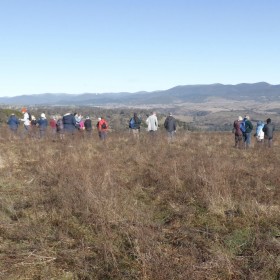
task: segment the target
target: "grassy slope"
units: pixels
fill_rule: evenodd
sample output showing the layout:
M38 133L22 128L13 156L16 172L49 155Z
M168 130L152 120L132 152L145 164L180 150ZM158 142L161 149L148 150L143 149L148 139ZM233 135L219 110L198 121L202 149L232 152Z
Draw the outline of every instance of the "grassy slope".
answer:
M105 146L96 139L89 141L60 142L44 141L8 142L1 140L0 147L0 279L280 279L280 220L279 216L280 186L279 172L280 158L280 144L276 142L272 149L262 149L256 146L249 150L233 149L233 135L229 133L188 133L178 135L177 141L168 145L164 136L152 140L144 135L138 142L126 135L111 134Z

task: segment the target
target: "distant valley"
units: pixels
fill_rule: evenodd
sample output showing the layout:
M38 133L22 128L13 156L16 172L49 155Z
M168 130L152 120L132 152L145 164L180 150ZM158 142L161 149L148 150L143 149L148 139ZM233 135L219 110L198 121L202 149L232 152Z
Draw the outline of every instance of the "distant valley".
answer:
M250 114L253 121L264 120L269 116L280 126L280 85L273 85L263 82L250 84L245 83L234 85L215 84L205 85L190 85L178 86L165 90L161 90L150 92L140 92L132 93L126 92L97 94L97 93L70 94L62 93L48 93L33 95L24 95L13 97L0 97L0 103L4 107L22 108L20 106L37 107L51 107L55 106L60 107L100 107L106 109L119 109L124 108L134 110L142 110L149 111L156 110L163 115L172 110L177 118L188 123L192 123L203 129L228 130L232 128L232 121L240 115Z

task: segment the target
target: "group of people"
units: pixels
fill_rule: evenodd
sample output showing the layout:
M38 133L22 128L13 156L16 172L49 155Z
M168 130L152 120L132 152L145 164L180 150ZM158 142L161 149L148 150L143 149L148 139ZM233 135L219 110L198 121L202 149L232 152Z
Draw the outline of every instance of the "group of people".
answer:
M237 120L234 121L233 127L233 131L235 135L235 147L238 148L249 148L251 143L251 136L253 129L254 128L249 116L247 114L243 119L240 115ZM254 135L258 144L263 144L269 146L267 147L272 147L273 139L273 135L275 130L275 126L272 122L271 118L268 118L265 125L262 121L257 121L256 131Z
M29 111L25 108L22 109L23 118L21 119L17 118L15 114L11 114L7 122L11 132L11 136L16 136L18 132L18 128L21 122L23 122L23 137L28 136L32 138L43 138L46 136L47 128L50 127L51 133L54 136L59 135L60 139L64 139L65 135L69 135L74 136L77 132L83 137L87 136L90 137L93 131L92 122L88 115L84 120L83 116L76 113L67 113L62 116L52 116L49 122L47 119L45 113L42 113L37 120L34 115L31 115ZM105 140L107 134L108 128L108 124L106 120L99 116L96 126L100 139Z
M169 116L165 119L164 126L167 132L168 136L168 141L171 142L174 138L176 131L176 121L171 112L170 114L169 112ZM146 119L147 129L147 130L151 136L155 136L159 126L158 120L156 114L156 112L154 112ZM133 117L130 119L129 123L129 127L132 132L134 137L139 138L140 127L142 120L137 115L137 113L134 113Z
M76 113L67 113L62 116L52 116L49 122L47 119L45 113L41 114L38 120L25 108L22 109L23 118L19 119L12 113L7 122L7 123L13 135L16 135L20 122L23 122L24 130L24 135L28 135L34 137L44 138L49 125L53 136L59 135L60 139L63 139L66 135L70 135L74 136L77 132L84 137L91 137L93 129L92 122L89 116L84 117L80 114ZM240 148L249 148L251 143L251 135L254 128L249 116L247 114L243 119L240 115L234 122L233 127L233 131L235 135L235 147ZM275 127L270 118L268 118L265 125L261 120L257 122L255 137L257 142L261 144L263 143L270 147L272 146L273 138ZM166 129L168 137L168 142L173 142L176 132L176 120L170 112L164 122L164 128ZM135 112L133 116L129 121L129 129L135 138L139 138L140 130L142 119ZM153 112L146 120L147 130L152 137L156 135L159 125L156 112ZM107 121L103 118L99 116L96 126L99 138L102 140L106 139L109 126Z
M8 125L13 135L17 135L18 128L21 122L23 122L24 131L23 136L29 136L33 138L45 138L48 127L50 127L51 134L55 137L59 136L60 139L64 139L65 135L74 135L78 133L84 137L91 137L93 129L92 122L89 116L84 117L80 114L76 113L67 113L62 116L52 116L48 122L45 113L41 113L39 119L36 119L34 115L31 115L27 108L22 108L23 119L18 119L15 114L11 114L7 122ZM176 132L176 121L170 112L169 116L165 119L164 126L167 132L169 142L173 140ZM129 129L135 138L139 138L140 130L142 119L135 112L133 116L129 121ZM147 130L151 136L155 136L159 126L156 112L153 112L146 120ZM105 140L107 136L107 132L109 127L108 122L103 118L99 116L96 126L100 140Z

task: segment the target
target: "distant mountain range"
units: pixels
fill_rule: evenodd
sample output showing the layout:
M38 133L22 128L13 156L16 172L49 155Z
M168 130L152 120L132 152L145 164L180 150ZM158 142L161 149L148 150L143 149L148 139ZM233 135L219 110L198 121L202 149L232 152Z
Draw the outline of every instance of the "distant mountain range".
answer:
M280 85L273 85L263 82L250 84L245 83L234 85L215 84L205 85L193 85L177 86L169 89L149 92L141 92L131 93L127 92L98 94L94 93L73 94L59 93L48 93L33 95L24 95L12 97L0 97L0 104L13 105L58 105L62 106L67 105L77 105L81 106L85 105L100 106L117 105L132 106L149 104L150 105L160 104L164 105L179 104L187 102L200 103L206 102L210 98L215 97L230 100L251 100L263 102L280 101Z

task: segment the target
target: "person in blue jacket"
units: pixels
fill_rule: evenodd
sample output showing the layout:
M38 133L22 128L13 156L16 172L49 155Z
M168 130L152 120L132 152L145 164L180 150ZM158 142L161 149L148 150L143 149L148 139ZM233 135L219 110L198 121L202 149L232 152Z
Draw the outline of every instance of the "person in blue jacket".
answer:
M7 122L8 125L11 133L10 136L10 137L14 137L13 138L17 135L18 127L20 123L19 119L16 117L14 113L12 113L9 118Z
M37 124L39 127L39 134L40 132L39 136L41 140L43 138L45 137L48 125L48 122L44 113L42 113L38 121L37 120Z
M257 143L263 144L264 140L264 134L263 130L264 124L262 121L258 121L257 123L256 132L254 135L256 137Z

